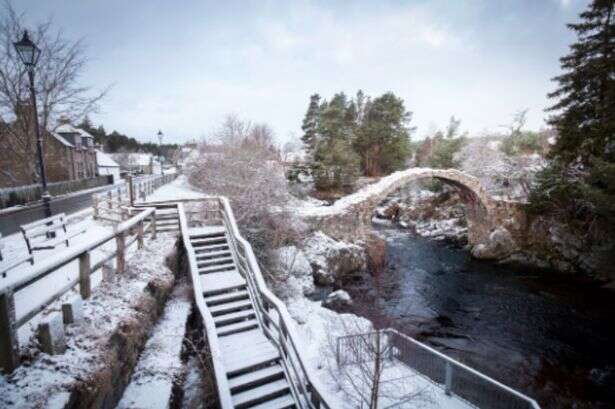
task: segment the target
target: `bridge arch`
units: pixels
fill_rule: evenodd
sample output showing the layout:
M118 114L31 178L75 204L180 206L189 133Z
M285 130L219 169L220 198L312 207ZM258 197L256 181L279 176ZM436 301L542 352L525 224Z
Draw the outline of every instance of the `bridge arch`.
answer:
M411 168L406 170L397 172L382 178L378 182L364 187L356 192L337 201L332 206L324 207L311 217L315 216L321 221L320 225L326 227L330 232L333 227L337 232L338 237L350 238L358 228L357 218L364 227L370 225L373 211L387 196L414 181L429 179L437 179L457 187L466 206L466 216L468 223L468 240L471 245L478 244L487 238L493 226L493 214L497 204L482 185L478 179L464 172L454 169Z

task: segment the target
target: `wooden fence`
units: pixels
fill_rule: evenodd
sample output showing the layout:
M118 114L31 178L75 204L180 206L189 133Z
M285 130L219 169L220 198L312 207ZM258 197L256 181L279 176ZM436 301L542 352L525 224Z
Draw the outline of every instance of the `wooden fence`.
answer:
M57 300L74 287L78 285L82 299L90 298L91 292L91 275L100 269L112 259L116 258L116 273L120 274L124 272L126 256L126 248L136 241L140 249L143 245L146 230L150 232L152 238L156 238L156 229L155 208L142 207L137 209L132 207L129 211L138 213L119 224L110 232L104 234L89 242L78 244L54 255L48 260L29 269L23 277L0 290L0 369L7 373L11 372L20 364L19 345L16 331L53 302ZM77 259L79 266L79 276L51 294L47 294L39 300L20 317L16 318L15 305L15 294L53 273ZM116 249L92 265L91 258L91 252L115 239Z
M93 195L93 216L95 220L103 220L118 223L127 219L129 215L128 208L134 205L136 201L143 201L159 187L175 179L177 174L166 174L164 175L151 175L139 177L128 177L126 183L108 191Z

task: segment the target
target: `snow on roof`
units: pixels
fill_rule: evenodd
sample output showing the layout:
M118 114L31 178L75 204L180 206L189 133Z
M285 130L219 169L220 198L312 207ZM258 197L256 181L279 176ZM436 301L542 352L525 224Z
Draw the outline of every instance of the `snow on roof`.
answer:
M77 129L81 135L81 136L90 138L94 138L93 136L86 131L80 128L77 128Z
M153 155L146 153L130 153L126 154L121 153L111 155L116 158L120 156L128 155L126 157L126 161L129 165L138 166L149 166L153 159Z
M62 124L56 128L55 132L60 133L75 133L79 134L84 137L94 138L93 137L93 136L87 132L79 128L74 127L74 126L69 123L66 123Z
M99 150L96 150L96 155L97 163L98 167L118 167L119 169L119 164L116 163L110 155L103 152Z
M58 134L54 132L49 133L64 145L70 147L74 147L74 145L68 142L65 138Z
M60 133L80 133L80 130L69 123L66 123L62 124L56 128L55 132Z

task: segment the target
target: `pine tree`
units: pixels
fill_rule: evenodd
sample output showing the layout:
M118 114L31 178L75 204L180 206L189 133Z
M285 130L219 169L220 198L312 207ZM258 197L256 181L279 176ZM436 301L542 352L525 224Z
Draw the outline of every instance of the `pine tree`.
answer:
M402 99L389 92L365 104L363 119L354 139L354 148L361 158L362 168L365 175L372 176L378 176L403 168L410 152L410 129L408 125L412 114L406 110Z
M530 195L530 207L536 213L549 215L555 219L567 222L569 226L583 236L588 246L602 249L604 266L615 264L615 32L615 0L594 0L580 16L581 22L567 25L577 33L577 42L571 45L571 52L559 60L564 73L555 78L559 88L548 96L558 101L549 109L555 114L548 121L557 130L558 138L549 155L551 160L547 168L538 175L536 185Z
M578 35L578 41L571 45L571 53L559 59L564 73L555 78L560 87L548 96L558 100L549 110L556 112L548 122L558 130L559 136L550 156L565 163L571 163L579 158L583 164L588 164L592 157L604 158L609 157L612 162L615 157L615 17L614 12L615 0L594 0L581 15L581 22L567 25Z
M320 124L320 112L321 108L320 101L321 97L317 94L313 94L310 98L309 106L303 121L302 128L304 133L301 138L301 139L309 156L313 155L318 139L318 135Z

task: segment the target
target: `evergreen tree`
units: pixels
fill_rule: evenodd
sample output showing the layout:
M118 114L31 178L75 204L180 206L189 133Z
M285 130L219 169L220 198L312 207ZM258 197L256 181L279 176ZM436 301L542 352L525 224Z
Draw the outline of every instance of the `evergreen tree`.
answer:
M549 109L555 113L548 122L557 129L559 136L551 154L552 158L568 164L578 159L585 164L590 163L592 157L604 158L609 157L612 162L615 156L615 31L614 0L594 0L580 16L581 22L567 25L578 35L578 41L571 45L571 53L560 59L564 73L554 79L559 85L558 89L548 96L558 101Z
M354 148L361 158L361 163L364 174L370 176L378 176L403 168L410 152L410 129L408 125L412 114L406 110L402 99L389 92L365 104L364 113L362 121L354 139Z
M302 128L304 133L301 138L302 141L305 147L306 152L311 155L314 151L318 140L318 133L320 125L320 112L321 108L320 103L320 96L317 94L313 94L310 98L309 106L303 121Z
M577 33L577 42L571 45L569 54L560 59L563 73L555 78L559 88L548 96L558 101L549 109L555 114L548 121L557 130L558 138L549 155L551 161L547 168L538 175L537 183L530 196L531 208L538 213L550 215L555 218L568 221L568 225L586 239L587 243L603 249L605 267L615 261L615 125L615 0L594 0L580 16L581 22L567 25Z
M461 165L455 155L462 147L466 141L466 134L459 135L459 130L461 121L452 116L445 132L437 131L433 138L432 143L433 143L431 153L427 159L425 164L430 167L447 169L450 168L460 168Z

